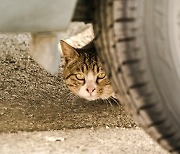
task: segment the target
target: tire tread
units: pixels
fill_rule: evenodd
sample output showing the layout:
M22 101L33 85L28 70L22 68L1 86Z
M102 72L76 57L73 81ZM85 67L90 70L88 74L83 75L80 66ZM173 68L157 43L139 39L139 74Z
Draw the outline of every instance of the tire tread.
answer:
M94 29L96 36L96 44L97 48L105 69L108 73L108 77L109 77L116 91L118 89L118 97L122 103L126 106L129 112L136 116L135 118L150 136L170 152L180 152L180 136L178 132L179 130L175 128L171 122L171 119L164 114L161 106L159 106L157 96L151 89L153 89L148 77L146 69L147 65L144 61L144 56L141 50L143 50L138 42L137 37L138 27L137 20L139 18L136 13L138 9L137 1L133 0L98 0L100 1L95 1L95 5L97 8L95 12L95 17L99 18L98 22L94 23ZM119 46L122 47L120 50ZM128 80L132 80L129 82Z

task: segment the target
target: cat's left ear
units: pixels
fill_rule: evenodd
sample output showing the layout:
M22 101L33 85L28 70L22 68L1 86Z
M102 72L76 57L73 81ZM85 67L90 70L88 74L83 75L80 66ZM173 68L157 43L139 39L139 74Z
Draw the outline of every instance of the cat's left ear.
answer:
M78 58L79 54L78 53L72 46L65 42L66 41L61 40L60 42L62 50L64 56L67 61L75 58Z

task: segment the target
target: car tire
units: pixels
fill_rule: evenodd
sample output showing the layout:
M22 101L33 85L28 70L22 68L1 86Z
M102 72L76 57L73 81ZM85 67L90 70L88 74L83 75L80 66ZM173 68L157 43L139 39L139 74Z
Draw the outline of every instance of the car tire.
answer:
M170 152L175 153L180 153L180 1L178 0L99 0L95 2L94 23L95 41L97 50L103 65L111 81L119 100L134 117L140 126L155 140L166 149Z

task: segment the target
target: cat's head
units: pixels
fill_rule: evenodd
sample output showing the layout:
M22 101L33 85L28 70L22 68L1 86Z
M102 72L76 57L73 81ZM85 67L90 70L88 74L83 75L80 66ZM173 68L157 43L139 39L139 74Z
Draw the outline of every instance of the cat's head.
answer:
M107 77L97 56L95 49L90 47L82 49L76 49L71 46L65 42L61 40L62 53L63 51L65 61L64 70L64 76L65 82L68 88L74 93L79 96L88 100L95 100L101 98L101 99L105 99L111 96L113 96L114 93L111 85Z

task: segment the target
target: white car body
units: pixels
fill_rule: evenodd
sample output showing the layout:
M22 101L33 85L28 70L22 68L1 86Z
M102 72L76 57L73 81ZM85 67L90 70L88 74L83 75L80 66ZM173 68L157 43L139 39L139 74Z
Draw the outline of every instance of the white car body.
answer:
M66 29L71 21L75 8L77 0L0 0L0 32L6 33L7 32L13 32L17 33L26 32L31 32L32 40L30 46L30 54L38 64L40 64L44 69L52 74L58 73L60 53L58 47L60 38L58 36L58 32L66 30Z

